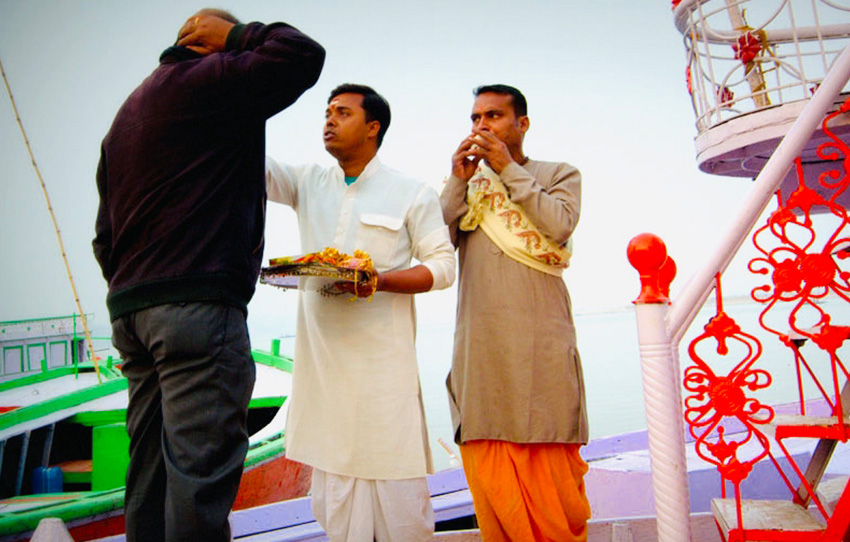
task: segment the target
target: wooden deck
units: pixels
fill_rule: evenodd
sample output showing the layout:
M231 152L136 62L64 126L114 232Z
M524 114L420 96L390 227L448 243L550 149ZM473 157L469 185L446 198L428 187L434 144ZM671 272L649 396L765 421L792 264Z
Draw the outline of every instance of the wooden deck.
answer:
M657 525L655 517L641 517L639 518L621 518L614 520L590 521L588 542L657 542ZM701 513L691 516L691 542L722 542L717 528L711 513ZM287 542L295 540L306 542L317 542L328 541L320 529L308 533L306 529L293 538L274 532L260 534L249 537L239 537L234 539L239 542ZM458 530L437 532L434 538L435 542L479 542L483 539L477 529ZM292 531L287 536L296 534Z
M613 520L590 521L588 542L657 542L657 525L654 517L639 517L637 518L621 518ZM313 522L300 526L234 537L235 542L322 542L328 540L321 529ZM721 542L717 527L710 512L691 515L691 542ZM435 542L481 542L481 536L477 528L436 532L434 538ZM101 539L101 542L123 542L123 536ZM238 515L234 519L234 533L238 523ZM34 538L32 542L47 542L47 540L39 541Z
M614 520L607 520L591 521L589 527L588 542L657 542L657 525L654 517L643 517L639 518L622 518ZM691 516L691 542L721 542L716 524L710 513L702 513ZM445 531L435 534L435 542L481 542L481 537L478 530Z

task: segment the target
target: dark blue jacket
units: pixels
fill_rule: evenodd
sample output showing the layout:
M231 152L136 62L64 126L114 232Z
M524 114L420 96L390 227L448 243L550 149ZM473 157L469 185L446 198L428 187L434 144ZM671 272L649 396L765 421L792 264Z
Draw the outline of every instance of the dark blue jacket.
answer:
M317 81L325 58L323 47L288 24L251 24L234 26L228 35L225 51L204 56L182 47L172 46L162 54L158 68L125 100L102 144L97 180L100 201L93 244L95 255L109 284L107 304L112 320L137 310L165 303L196 301L222 301L245 309L254 292L263 253L265 202L264 162L266 120L291 104Z

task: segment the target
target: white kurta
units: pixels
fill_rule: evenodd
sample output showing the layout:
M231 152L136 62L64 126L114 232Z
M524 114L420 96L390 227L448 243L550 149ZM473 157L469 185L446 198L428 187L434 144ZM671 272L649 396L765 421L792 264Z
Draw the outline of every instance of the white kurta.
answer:
M318 291L329 280L315 277L300 278L292 394L286 429L286 457L331 473L370 479L400 479L426 476L432 469L415 353L415 312L413 295L377 292L370 301L343 296L325 297ZM455 257L435 190L385 167L374 157L354 184L346 186L341 168L312 166L292 167L267 160L267 191L270 200L292 206L298 217L302 252L316 252L330 246L350 255L356 248L369 253L378 272L409 268L412 256L429 268L434 279L433 289L446 288L454 281Z

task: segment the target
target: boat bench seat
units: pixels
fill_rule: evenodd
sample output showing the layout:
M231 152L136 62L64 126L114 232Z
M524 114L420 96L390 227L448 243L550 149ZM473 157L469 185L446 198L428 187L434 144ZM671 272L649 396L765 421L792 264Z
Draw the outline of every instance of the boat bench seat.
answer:
M818 497L830 515L834 513L837 504L850 481L850 476L838 476L822 482L818 485L817 491Z
M87 459L75 460L63 462L56 465L62 470L63 476L63 483L91 483L92 475L92 460Z
M822 535L826 526L801 506L789 501L741 500L741 511L746 540L816 540ZM730 532L735 531L739 538L743 535L737 524L737 511L735 499L713 499L711 503L713 514L724 540L730 540Z

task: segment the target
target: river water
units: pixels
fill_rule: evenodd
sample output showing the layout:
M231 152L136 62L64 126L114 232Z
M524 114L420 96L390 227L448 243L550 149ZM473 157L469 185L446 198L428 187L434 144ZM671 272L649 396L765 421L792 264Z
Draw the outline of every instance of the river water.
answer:
M584 371L591 439L646 429L637 326L633 307L621 309L595 313L577 314L575 318L580 352ZM454 320L444 312L434 313L419 304L417 346L421 384L435 469L439 470L450 467L450 457L438 439L442 439L452 451L457 452L453 439L445 381L450 368ZM758 319L763 306L750 302L726 302L725 312L737 322L745 332L755 335L761 340L763 352L757 363L772 373L775 380L769 388L758 393L759 399L772 404L796 401L797 391L793 358L778 340L758 327ZM705 309L698 315L679 347L682 370L690 364L687 352L688 342L703 332L703 328L716 311L711 300ZM834 324L847 325L850 320L850 304L834 298L823 304L832 315ZM291 354L293 339L290 331L279 335L284 353ZM265 349L264 342L254 342L256 346ZM728 359L735 359L734 348ZM729 369L714 369L718 374ZM807 394L814 388L806 385ZM252 338L256 339L256 333L252 328Z

